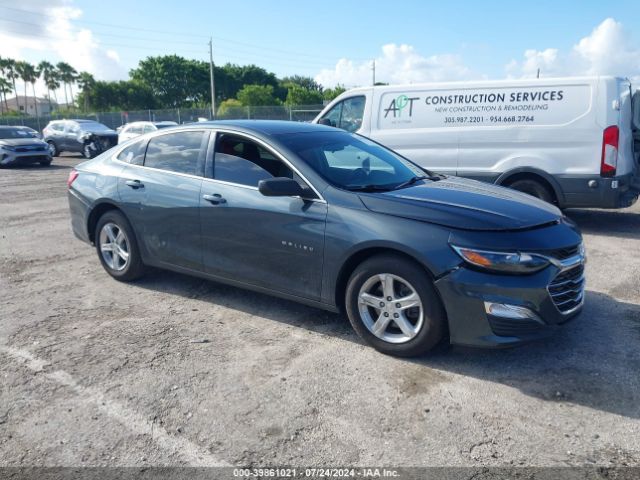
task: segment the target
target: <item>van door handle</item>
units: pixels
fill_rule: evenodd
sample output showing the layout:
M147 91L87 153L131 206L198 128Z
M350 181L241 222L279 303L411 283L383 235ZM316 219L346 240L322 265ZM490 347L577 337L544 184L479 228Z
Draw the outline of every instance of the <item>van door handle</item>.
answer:
M219 194L215 194L209 195L211 194L205 194L204 196L203 194L203 199L209 202L214 205L217 205L226 203L226 199L225 199Z
M144 184L139 180L128 180L124 183L128 186L134 189L144 188Z

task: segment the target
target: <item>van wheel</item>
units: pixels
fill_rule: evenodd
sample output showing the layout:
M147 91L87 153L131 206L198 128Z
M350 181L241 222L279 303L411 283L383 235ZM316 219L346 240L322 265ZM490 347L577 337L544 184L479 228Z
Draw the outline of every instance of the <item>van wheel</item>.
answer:
M441 341L446 330L446 314L433 285L425 271L417 264L397 255L378 255L367 260L358 266L350 277L346 292L345 305L348 318L355 331L369 344L382 353L404 357L420 355L432 349Z
M508 187L533 196L549 203L555 204L557 203L554 195L547 186L536 180L530 179L523 179L521 180L517 180L512 183L507 185Z

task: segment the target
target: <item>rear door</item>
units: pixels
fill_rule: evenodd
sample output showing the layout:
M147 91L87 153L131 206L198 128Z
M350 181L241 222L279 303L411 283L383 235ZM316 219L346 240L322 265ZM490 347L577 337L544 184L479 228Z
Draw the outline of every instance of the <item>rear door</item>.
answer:
M315 200L304 200L298 197L265 197L257 190L259 180L275 177L295 178L302 186L307 186L304 180L274 151L261 142L243 135L219 133L216 140L215 155L207 160L215 166L208 173L209 178L204 180L200 202L204 267L208 273L257 286L315 300L320 298L327 204L319 197Z
M77 140L81 130L80 127L76 122L72 121L66 121L64 131L61 138L62 149L67 151L76 152L81 152L83 145Z
M205 155L209 134L207 130L194 129L177 131L153 137L148 142L142 165L134 165L139 162L140 154L134 151L137 145L145 145L146 139L120 152L119 159L130 162L120 176L118 190L125 211L131 220L146 261L156 265L180 267L191 270L202 270L202 251L200 234L199 208Z

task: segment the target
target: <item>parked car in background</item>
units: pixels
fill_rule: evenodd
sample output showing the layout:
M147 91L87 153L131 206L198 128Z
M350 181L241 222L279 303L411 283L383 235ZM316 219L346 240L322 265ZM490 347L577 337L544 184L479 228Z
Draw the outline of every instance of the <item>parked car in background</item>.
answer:
M44 166L50 165L52 160L47 143L40 139L38 133L34 130L28 127L16 126L0 126L0 166L38 163Z
M96 121L90 120L58 120L52 121L43 129L43 139L47 142L51 156L56 156L63 152L71 152L80 153L86 158L92 158L103 152L108 150L118 144L118 136L117 132L102 124Z
M288 298L329 310L346 312L355 330L370 344L384 353L407 356L426 352L444 339L456 344L505 347L551 334L581 310L584 296L584 251L579 230L553 205L516 191L471 180L435 174L421 168L392 151L364 137L325 126L293 122L265 121L225 121L193 124L145 135L79 166L70 172L68 197L73 231L78 238L95 245L97 255L105 271L117 280L130 281L142 276L147 265L170 269Z
M640 125L631 120L640 116L640 92L633 92L629 80L620 77L586 77L463 82L366 87L345 92L326 107L313 121L361 134L385 145L424 167L440 173L451 174L511 187L552 203L562 208L577 207L622 208L632 205L640 194L640 150L633 137L640 138Z
M179 125L175 122L171 121L149 122L151 121L140 121L138 122L133 122L125 125L118 132L119 143L129 140L143 134L152 132L169 127L173 127Z

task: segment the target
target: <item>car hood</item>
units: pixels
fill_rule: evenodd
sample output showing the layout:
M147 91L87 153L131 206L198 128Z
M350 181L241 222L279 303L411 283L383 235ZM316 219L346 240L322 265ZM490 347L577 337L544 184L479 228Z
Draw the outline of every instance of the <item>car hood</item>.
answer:
M526 229L558 222L562 216L560 210L548 203L521 192L477 181L448 176L438 181L426 180L422 183L407 188L381 193L363 193L359 194L362 201L369 210L380 213L438 224L457 229L486 231Z
M42 146L47 144L44 141L38 138L29 138L25 137L25 138L0 139L0 146L10 146L14 147L21 146Z

